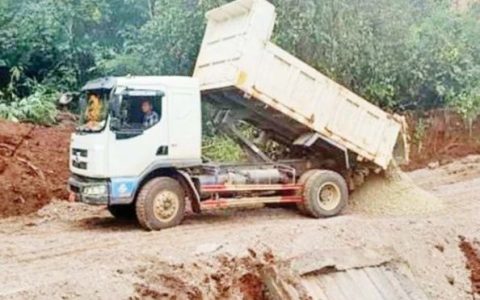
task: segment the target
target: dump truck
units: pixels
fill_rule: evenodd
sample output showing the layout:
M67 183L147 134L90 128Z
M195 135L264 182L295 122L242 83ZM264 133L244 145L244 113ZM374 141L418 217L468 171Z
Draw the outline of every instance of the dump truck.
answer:
M207 12L206 30L192 77L164 76L131 76L102 78L88 82L81 90L81 121L71 139L69 188L72 199L94 205L106 205L113 216L120 218L135 218L146 230L159 230L180 224L188 210L197 213L211 210L275 204L296 205L303 214L316 218L336 216L346 207L350 193L360 186L371 172L385 172L393 162L397 152L405 159L404 121L401 117L383 111L270 42L275 22L275 6L264 0L237 0ZM248 161L228 164L211 162L202 157L202 102L208 103L216 110L209 122L238 142L247 155ZM246 137L239 124L255 129L254 139ZM267 145L280 150L275 155L266 151Z

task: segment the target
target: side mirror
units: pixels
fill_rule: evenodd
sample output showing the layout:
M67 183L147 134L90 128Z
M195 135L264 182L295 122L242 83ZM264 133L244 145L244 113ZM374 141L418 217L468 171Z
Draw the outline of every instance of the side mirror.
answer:
M112 101L111 102L111 107L110 105L111 112L114 117L119 117L120 113L121 101L122 100L120 95L115 95L117 96L114 96Z
M119 131L121 128L121 122L118 118L114 117L112 117L110 121L110 129L113 131Z
M81 108L85 108L87 105L87 101L86 96L81 96L79 101L80 107Z

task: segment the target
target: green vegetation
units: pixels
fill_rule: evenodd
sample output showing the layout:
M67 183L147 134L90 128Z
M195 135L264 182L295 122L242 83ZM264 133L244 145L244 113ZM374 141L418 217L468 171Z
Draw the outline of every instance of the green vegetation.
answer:
M469 90L479 85L480 71L480 12L478 7L462 14L451 10L451 1L381 0L377 1L319 0L306 1L286 1L281 10L276 39L281 46L295 53L316 68L329 75L371 101L384 107L397 110L408 109L422 109L444 106L448 99L453 99L465 89Z
M32 87L30 95L24 98L9 102L0 101L0 118L16 122L21 121L25 121L40 124L48 125L54 123L56 114L56 107L55 102L58 97L58 93L55 91L41 85L36 85Z
M212 161L226 162L231 161L240 161L245 160L242 150L231 138L222 134L216 134L218 135L206 136L203 141L202 153L205 159Z
M480 112L480 6L476 5L464 12L453 11L450 0L364 0L360 1L338 0L272 0L277 6L278 18L274 40L281 46L372 102L392 111L419 110L441 107L452 107L461 113L470 125ZM46 123L52 122L52 97L55 93L75 90L88 80L98 76L131 74L156 75L176 74L183 75L191 74L204 29L204 14L208 9L228 1L222 0L52 0L1 0L0 5L0 117ZM6 75L1 70L7 65L9 70Z
M467 127L469 131L470 137L472 137L473 131L473 123L478 116L480 116L480 85L474 88L464 91L457 95L450 96L449 103L453 108L456 111L461 115L466 123Z

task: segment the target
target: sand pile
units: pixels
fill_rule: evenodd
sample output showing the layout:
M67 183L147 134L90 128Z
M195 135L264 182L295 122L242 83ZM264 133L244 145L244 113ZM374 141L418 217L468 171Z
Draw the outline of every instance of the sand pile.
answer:
M387 176L383 175L373 175L369 176L363 186L351 194L350 201L350 210L375 215L388 215L393 216L425 214L442 210L444 207L442 200L417 186L411 178L397 168L393 168Z

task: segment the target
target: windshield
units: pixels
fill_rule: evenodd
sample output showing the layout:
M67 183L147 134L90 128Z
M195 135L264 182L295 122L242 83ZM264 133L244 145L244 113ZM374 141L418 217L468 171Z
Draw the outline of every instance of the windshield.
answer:
M89 132L98 132L103 130L106 124L108 113L108 103L110 96L110 90L94 90L92 91L86 91L81 94L81 108L80 123L77 129L78 131Z

